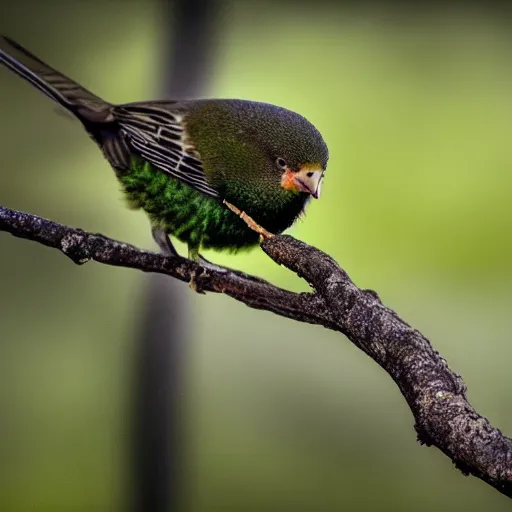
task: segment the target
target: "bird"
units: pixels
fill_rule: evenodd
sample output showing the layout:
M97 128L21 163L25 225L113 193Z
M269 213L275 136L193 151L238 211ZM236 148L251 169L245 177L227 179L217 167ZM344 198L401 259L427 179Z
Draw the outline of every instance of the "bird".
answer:
M162 252L174 256L178 255L170 236L188 245L188 258L210 265L200 252L209 249L234 253L256 247L260 241L260 234L243 220L241 212L251 219L267 233L280 234L302 217L311 198L319 199L329 156L327 145L318 129L302 115L288 109L268 103L243 99L212 98L142 101L120 104L110 103L97 96L75 81L54 69L7 36L0 36L0 63L27 81L76 117L114 170L129 207L145 211L149 218L153 237Z

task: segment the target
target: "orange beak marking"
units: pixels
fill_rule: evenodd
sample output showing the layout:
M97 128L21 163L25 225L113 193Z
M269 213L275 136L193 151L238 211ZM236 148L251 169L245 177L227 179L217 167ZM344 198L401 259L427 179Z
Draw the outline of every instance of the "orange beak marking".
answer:
M286 168L281 177L281 186L287 190L302 192L310 194L313 198L317 199L320 195L321 182L323 177L324 171L320 164L302 164L297 171L294 171L289 168Z
M281 185L284 189L289 190L298 190L297 181L296 183L295 177L295 173L288 168L287 167L285 171L282 175L281 181Z

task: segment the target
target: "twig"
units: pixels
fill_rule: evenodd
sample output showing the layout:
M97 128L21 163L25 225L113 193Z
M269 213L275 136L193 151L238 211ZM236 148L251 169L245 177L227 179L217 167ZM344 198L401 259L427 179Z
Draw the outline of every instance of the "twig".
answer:
M133 246L103 236L64 226L37 216L0 207L0 230L56 248L78 264L93 260L106 264L165 274L185 282L194 281L199 290L226 294L253 308L265 310L299 321L320 325L342 333L376 362L392 377L407 401L416 421L415 428L421 443L436 446L446 454L464 474L471 474L483 480L508 497L512 497L512 440L508 438L475 411L466 399L466 388L461 377L451 370L444 359L435 351L426 337L405 322L394 312L383 305L375 292L358 288L332 258L319 250L289 236L277 235L263 240L261 246L267 255L305 279L315 291L307 293L294 293L277 287L261 279L228 269L203 268L200 264L181 257L170 257L138 249Z
M264 238L270 238L274 235L255 222L252 218L243 211L238 208L229 202L223 199L223 203L233 212L237 215L253 230L259 234Z

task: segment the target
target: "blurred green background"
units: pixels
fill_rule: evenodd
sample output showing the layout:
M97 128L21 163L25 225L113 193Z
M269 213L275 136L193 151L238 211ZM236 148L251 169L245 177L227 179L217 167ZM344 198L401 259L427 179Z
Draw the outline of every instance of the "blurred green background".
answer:
M512 170L512 66L510 21L477 7L396 9L384 3L349 9L342 3L270 3L234 2L223 10L220 45L207 96L238 97L275 103L302 113L321 129L332 154L321 200L311 204L307 217L290 231L293 235L330 253L360 286L376 289L385 303L428 336L455 371L465 376L471 403L502 431L512 433L510 311L512 304ZM186 425L190 443L186 453L191 511L468 510L508 511L509 500L475 478L464 478L438 450L417 444L411 413L395 385L383 371L339 334L250 309L224 296L189 294L191 338L187 363ZM0 511L122 511L127 499L129 465L127 427L135 341L147 275L92 263L78 268L57 252L0 232ZM145 215L126 210L114 175L79 123L55 114L55 104L3 68L0 72L0 204L154 249ZM157 80L163 28L158 2L31 1L1 3L0 29L93 91L116 103L157 97L161 87ZM239 256L205 254L216 262L249 271L293 290L307 290L306 284L256 250Z

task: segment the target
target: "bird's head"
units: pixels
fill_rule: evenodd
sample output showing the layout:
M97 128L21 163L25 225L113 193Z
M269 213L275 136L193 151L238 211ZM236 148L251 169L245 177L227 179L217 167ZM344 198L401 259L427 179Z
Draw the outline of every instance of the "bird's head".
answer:
M266 178L282 189L295 193L304 193L315 199L320 197L321 187L329 156L327 147L321 135L314 125L302 116L292 111L276 106L263 103L245 102L240 105L240 124L244 127L239 131L243 145L245 138L252 143L254 148L259 154L259 161L265 160Z
M239 200L244 193L251 194L259 192L260 200L281 201L298 196L306 201L311 197L317 199L320 195L321 187L329 156L327 147L321 135L314 125L302 116L290 110L266 103L238 100L209 100L198 103L200 115L193 116L194 122L189 122L189 128L195 137L196 146L213 181L217 181L220 190L225 186L228 194L235 195L235 190Z

